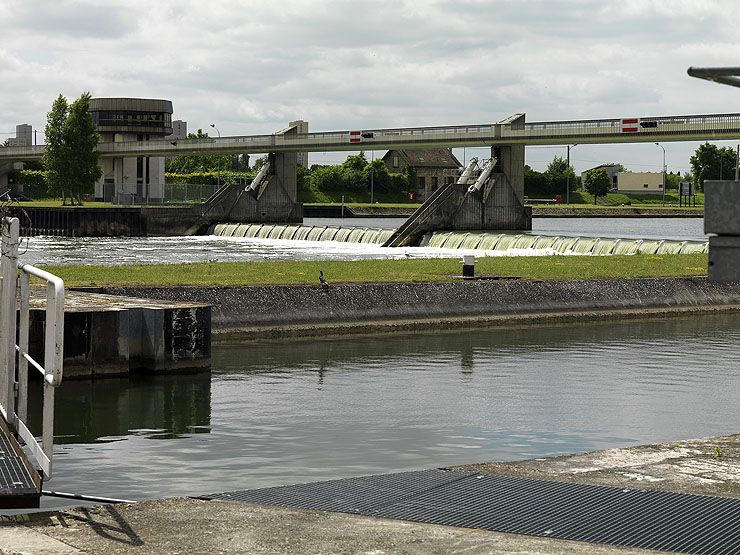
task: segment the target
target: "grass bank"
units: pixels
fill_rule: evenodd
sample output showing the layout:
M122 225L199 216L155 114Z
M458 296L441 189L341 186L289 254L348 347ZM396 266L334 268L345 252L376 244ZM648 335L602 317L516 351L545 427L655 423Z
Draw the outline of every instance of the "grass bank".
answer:
M47 266L46 269L63 278L68 286L102 286L145 285L156 286L179 285L222 286L233 285L283 285L318 284L318 271L322 270L330 283L435 282L454 280L461 273L460 259L407 259L401 260L322 261L274 261L161 265L99 266ZM476 273L506 277L519 277L527 279L555 280L657 277L706 276L708 262L706 253L683 255L585 256L524 257L499 257L481 258L476 261Z

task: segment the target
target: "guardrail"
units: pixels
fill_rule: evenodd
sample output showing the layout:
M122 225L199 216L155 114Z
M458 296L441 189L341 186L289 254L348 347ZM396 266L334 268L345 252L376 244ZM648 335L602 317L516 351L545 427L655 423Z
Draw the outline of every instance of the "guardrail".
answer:
M0 265L2 276L0 287L0 410L8 425L26 445L47 480L52 477L53 438L54 424L54 391L62 382L63 366L64 315L64 283L59 277L27 264L18 264L19 222L18 218L4 218L2 222L2 245ZM47 282L43 366L32 357L29 351L30 297L30 279L31 275ZM41 443L27 427L28 393L28 368L29 364L43 376L43 407ZM16 321L18 283L20 281L20 315ZM16 345L16 333L19 339Z
M521 144L566 144L577 140L582 143L617 142L635 142L661 140L681 140L719 138L733 138L740 135L740 113L719 114L637 117L582 120L532 122L521 125L513 124L512 117L498 123L467 125L347 130L293 134L276 133L267 135L260 135L189 139L114 142L98 144L98 151L102 157L127 156L173 156L185 153L305 151L359 150L385 147L394 148L435 145L440 146L488 146L510 142ZM6 160L39 158L43 152L43 146L0 147L0 159Z

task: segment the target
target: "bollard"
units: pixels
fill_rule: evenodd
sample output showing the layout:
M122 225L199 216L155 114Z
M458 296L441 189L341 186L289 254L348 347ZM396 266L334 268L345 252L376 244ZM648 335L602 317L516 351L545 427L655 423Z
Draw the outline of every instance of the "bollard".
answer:
M474 271L475 259L474 255L463 255L462 268L462 273L463 277L474 277Z

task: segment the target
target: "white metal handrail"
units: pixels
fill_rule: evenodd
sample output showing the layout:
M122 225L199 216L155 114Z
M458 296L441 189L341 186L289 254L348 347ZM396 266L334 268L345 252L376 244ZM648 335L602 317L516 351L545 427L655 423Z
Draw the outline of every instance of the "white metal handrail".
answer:
M0 391L4 393L0 408L9 426L27 446L47 480L52 477L53 436L54 426L54 391L61 383L63 370L64 310L64 283L59 277L27 264L18 264L19 222L17 218L5 218L2 227L2 280L0 296L0 364ZM46 282L46 304L43 366L33 358L29 351L30 298L30 275ZM28 394L28 364L43 375L43 400L41 444L27 426ZM20 311L17 330L18 340L16 345L16 315L18 282L20 286ZM16 351L18 355L16 374Z

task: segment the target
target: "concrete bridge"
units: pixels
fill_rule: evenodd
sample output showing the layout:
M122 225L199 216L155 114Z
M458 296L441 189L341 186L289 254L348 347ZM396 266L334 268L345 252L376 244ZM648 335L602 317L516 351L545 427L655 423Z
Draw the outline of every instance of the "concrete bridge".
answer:
M526 145L600 144L679 141L732 140L740 138L740 113L641 117L540 122L525 122L525 114L517 113L497 123L449 126L363 129L321 132L301 132L308 127L306 122L295 122L286 129L269 135L250 135L219 138L107 142L97 145L101 158L173 156L183 154L269 153L269 172L251 192L234 185L233 191L224 191L201 210L201 217L214 221L264 222L284 222L300 220L303 214L297 201L296 162L298 152L313 152L404 149L443 147L490 146L495 165L491 170L492 177L475 196L461 194L445 195L457 206L438 211L434 219L438 229L462 229L472 226L482 229L531 229L531 215L523 205L524 181L524 149ZM44 146L0 147L0 163L38 159L43 155Z
M415 148L513 145L561 145L570 143L587 144L720 140L732 140L740 137L740 113L720 114L615 118L607 119L524 122L524 114L515 114L500 122L491 124L349 130L303 133L287 133L283 131L267 135L250 135L200 139L158 140L102 143L97 147L101 157L160 156L175 156L181 154L203 154L342 151L404 149ZM0 147L0 162L34 160L42 157L45 146Z

